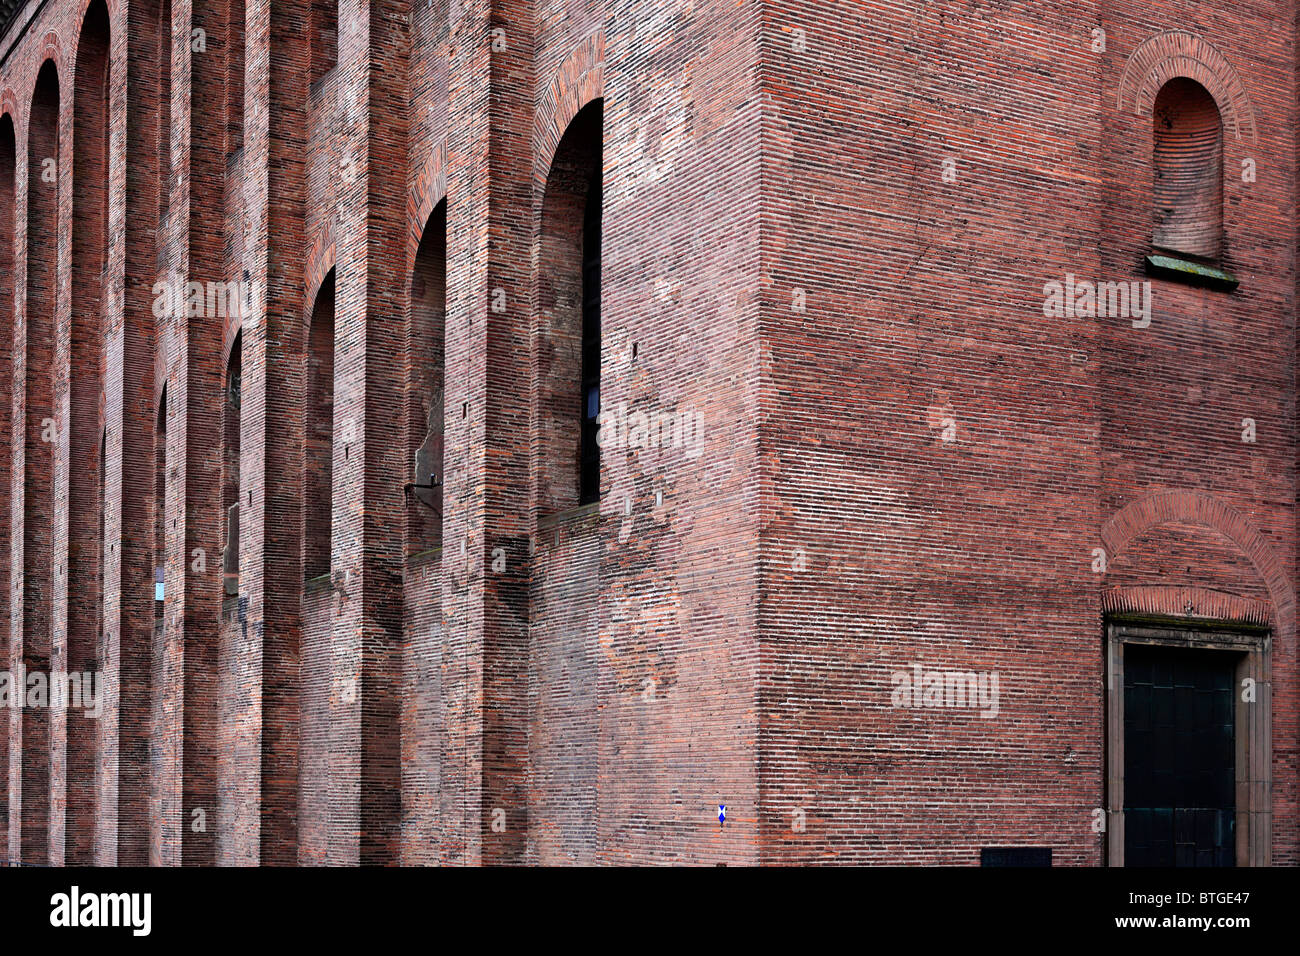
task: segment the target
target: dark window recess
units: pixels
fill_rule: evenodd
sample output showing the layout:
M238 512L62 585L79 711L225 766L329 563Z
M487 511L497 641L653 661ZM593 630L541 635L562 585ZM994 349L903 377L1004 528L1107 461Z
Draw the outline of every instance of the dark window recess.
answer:
M983 847L980 852L980 867L1050 867L1052 863L1052 847Z
M223 454L223 502L227 515L223 553L223 591L226 596L238 595L238 536L241 426L240 420L242 396L242 332L236 334L228 361L226 376L226 390L227 402L224 415Z
M225 596L237 596L239 592L238 558L239 554L239 523L240 505L236 503L227 508L226 529L226 544L223 554L223 588Z
M1226 652L1127 645L1124 652L1124 765L1125 866L1235 866L1235 774L1234 657Z
M242 378L241 363L238 357L234 357L230 365L230 371L228 375L227 397L230 408L235 415L241 411L242 387Z
M328 574L331 569L331 551L334 376L336 270L330 269L317 294L308 333L307 376L307 406L304 418L305 444L303 487L304 491L302 524L304 580L309 580Z
M165 384L160 399L155 437L155 489L154 539L155 569L154 589L155 595L155 625L161 625L164 611L164 589L166 546L166 442L167 392Z
M585 504L598 500L600 475L599 447L597 442L600 401L601 328L600 317L601 277L601 217L603 193L601 171L598 167L589 190L584 214L583 279L583 323L581 389L582 407L580 449L579 502Z

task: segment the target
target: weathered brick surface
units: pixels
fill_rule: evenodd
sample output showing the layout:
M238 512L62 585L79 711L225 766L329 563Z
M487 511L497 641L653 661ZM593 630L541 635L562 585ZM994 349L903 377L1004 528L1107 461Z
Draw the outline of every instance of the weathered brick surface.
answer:
M105 420L107 444L105 479L105 594L103 642L108 695L100 730L101 821L97 823L96 863L140 865L150 860L150 745L154 694L152 678L153 641L156 504L156 428L162 383L158 370L158 324L153 312L153 285L156 280L162 184L159 166L164 125L161 93L164 70L160 32L162 4L152 2L113 8L111 39L110 143L126 142L124 159L118 160L109 191L109 272L114 292L104 319L109 331L105 344Z
M767 858L973 863L984 844L1052 845L1060 863L1099 863L1103 845L1090 816L1103 799L1102 610L1255 621L1265 600L1273 641L1273 860L1294 862L1294 302L1292 32L1214 4L1013 4L939 11L904 5L841 5L841 18L820 25L810 4L774 4L767 163L773 239L763 245L771 280L765 314L764 468L773 493L765 500L761 778ZM1044 319L1043 284L1053 279L1141 280L1152 237L1152 103L1164 80L1188 70L1216 96L1224 121L1224 267L1244 280L1234 295L1155 281L1152 326L1137 330L1126 317ZM913 663L1001 673L1003 708L997 720L890 708L891 672ZM1248 186L1239 176L1246 154L1270 171ZM1260 420L1259 442L1242 443L1243 417ZM1108 573L1092 574L1095 547L1107 549ZM1217 593L1187 606L1189 586ZM1120 89L1130 63L1139 63L1127 94ZM792 309L794 289L806 296L806 313ZM1106 30L1105 52L1093 49L1096 28ZM1202 37L1183 37L1149 38L1177 28Z
M102 668L109 690L101 718L12 709L0 747L0 857L103 864L977 862L982 845L1051 845L1060 864L1103 862L1091 811L1104 802L1103 620L1120 612L1268 625L1272 633L1273 861L1296 864L1295 504L1295 12L1188 1L923 4L893 0L649 3L644 0L30 0L0 44L0 565L4 666ZM1044 284L1055 279L1141 280L1154 233L1154 125L1164 83L1181 76L1206 88L1222 119L1223 206L1218 265L1241 280L1234 293L1155 279L1150 327L1119 317L1044 317ZM584 205L597 163L602 171L602 409L699 416L699 443L685 448L603 447L600 503L579 507L577 473ZM891 707L891 673L915 663L1001 674L999 717ZM252 303L230 315L154 315L155 282L248 282ZM239 504L238 594L222 593L227 510ZM407 494L417 452L431 457L439 488ZM243 385L238 409L228 401L228 361L238 338ZM155 628L154 567L163 566L166 598ZM1208 251L1212 215L1187 240Z
M16 159L13 120L7 115L0 119L0 390L0 434L13 435L11 426L14 411L13 392L15 310L14 305L15 193ZM0 454L0 526L0 605L3 609L3 617L0 621L0 659L7 668L12 661L10 649L13 638L10 625L13 607L10 588L11 532L13 524L11 484L12 453ZM9 859L10 781L10 762L13 713L0 716L0 800L0 858Z
M442 862L442 821L440 807L442 761L457 758L443 751L442 638L440 569L441 551L432 551L412 558L408 563L404 585L405 602L401 736L402 780L400 862L404 865L436 865Z
M1100 169L1104 201L1102 271L1125 278L1146 251L1152 193L1151 113L1145 104L1169 77L1182 74L1199 81L1214 98L1223 123L1222 267L1242 280L1232 295L1155 280L1152 327L1139 331L1120 321L1101 322L1100 430L1102 453L1099 494L1102 535L1122 566L1102 584L1103 594L1139 583L1188 584L1266 601L1272 629L1272 860L1279 864L1300 864L1297 824L1296 548L1295 289L1295 54L1292 12L1186 4L1155 12L1140 4L1125 3L1103 8L1103 24L1113 39L1102 62L1102 102L1106 107ZM1194 601L1162 608L1168 615L1206 614ZM1256 441L1242 441L1246 418L1256 422ZM1248 159L1259 173L1250 182L1244 174ZM1156 534L1167 540L1159 551L1149 544ZM1137 75L1146 82L1122 84Z

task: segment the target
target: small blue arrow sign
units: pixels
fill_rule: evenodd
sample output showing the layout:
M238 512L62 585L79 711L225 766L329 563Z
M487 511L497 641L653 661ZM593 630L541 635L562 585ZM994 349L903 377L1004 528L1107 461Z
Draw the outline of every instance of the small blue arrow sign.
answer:
M718 811L719 809L718 817L720 825L725 825L725 805L718 805Z

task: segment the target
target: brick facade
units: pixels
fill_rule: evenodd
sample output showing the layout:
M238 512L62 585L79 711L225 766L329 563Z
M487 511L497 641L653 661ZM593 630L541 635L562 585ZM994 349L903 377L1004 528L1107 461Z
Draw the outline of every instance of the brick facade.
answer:
M0 735L0 858L50 864L978 863L982 846L1049 846L1058 865L1105 862L1107 622L1118 618L1267 631L1265 803L1268 860L1297 864L1295 263L1297 11L1204 1L923 3L789 0L28 0L0 36L0 395L0 650L9 672L95 671L104 677L103 713L11 707ZM600 198L600 409L625 423L600 449L600 502L579 501L587 203ZM915 665L1000 676L999 714L898 708L890 680ZM1046 315L1047 284L1069 279L1151 283L1149 324L1114 315ZM1235 279L1233 290L1143 271L1146 256L1173 248Z

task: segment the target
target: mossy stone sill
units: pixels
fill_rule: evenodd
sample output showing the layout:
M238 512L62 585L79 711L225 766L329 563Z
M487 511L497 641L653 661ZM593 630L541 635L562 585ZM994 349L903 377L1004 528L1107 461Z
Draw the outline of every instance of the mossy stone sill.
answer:
M326 589L330 586L331 576L329 572L309 579L304 580L304 591L308 593L312 593Z
M1228 291L1234 291L1240 284L1235 276L1206 265L1167 255L1153 254L1145 257L1147 274L1192 285Z

